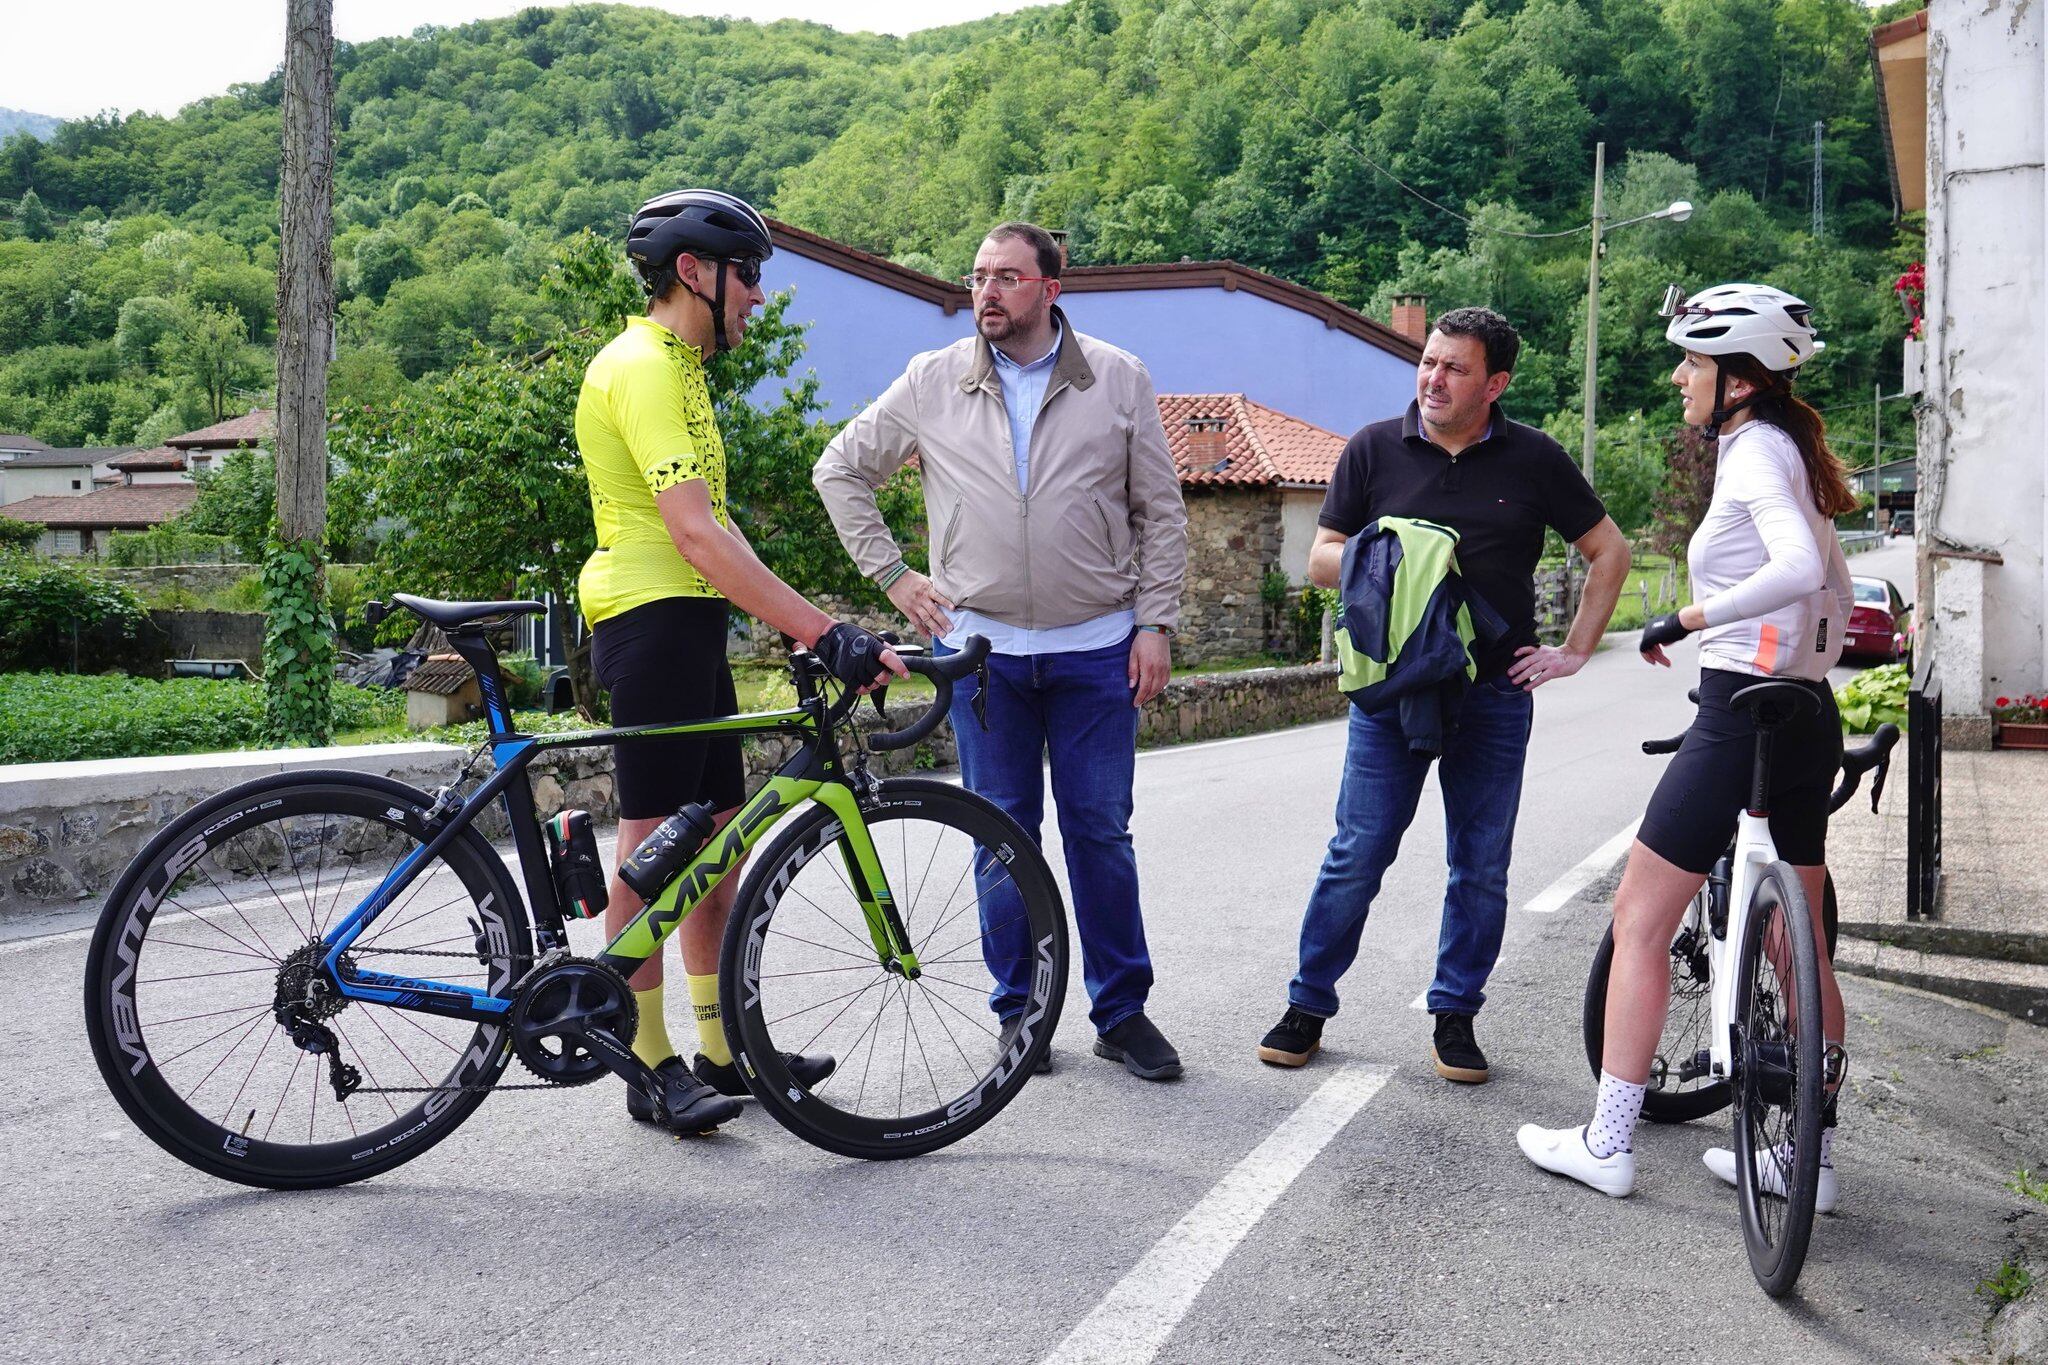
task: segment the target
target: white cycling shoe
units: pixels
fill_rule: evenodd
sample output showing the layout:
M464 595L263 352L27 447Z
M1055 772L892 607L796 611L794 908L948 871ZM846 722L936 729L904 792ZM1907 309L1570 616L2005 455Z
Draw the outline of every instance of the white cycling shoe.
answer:
M1703 1164L1719 1179L1732 1186L1737 1183L1735 1153L1731 1148L1713 1147L1702 1153ZM1837 1206L1839 1195L1838 1179L1833 1166L1823 1166L1819 1169L1815 1203L1816 1213L1832 1214ZM1763 1161L1757 1167L1758 1182L1765 1194L1780 1198L1784 1197L1783 1179L1777 1161Z
M1632 1152L1617 1152L1606 1158L1595 1157L1587 1146L1584 1128L1547 1129L1533 1124L1525 1124L1518 1130L1517 1141L1525 1156L1541 1168L1577 1180L1610 1197L1623 1198L1632 1194L1635 1178L1635 1160Z

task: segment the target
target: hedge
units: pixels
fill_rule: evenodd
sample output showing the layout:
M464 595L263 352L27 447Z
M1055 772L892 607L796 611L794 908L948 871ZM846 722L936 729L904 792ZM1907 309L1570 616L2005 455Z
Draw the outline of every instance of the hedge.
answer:
M0 673L0 763L42 762L216 751L256 745L263 730L264 702L262 684L243 680L175 679L160 681L115 675ZM334 685L334 713L337 729L355 729L401 722L406 700L401 691Z

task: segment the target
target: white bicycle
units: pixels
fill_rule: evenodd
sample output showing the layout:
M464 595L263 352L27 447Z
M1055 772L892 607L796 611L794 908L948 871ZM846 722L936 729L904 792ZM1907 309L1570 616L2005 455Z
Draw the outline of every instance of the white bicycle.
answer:
M1830 1064L1820 1024L1819 957L1802 883L1774 847L1767 818L1772 736L1779 727L1817 709L1820 701L1807 686L1765 680L1735 692L1731 705L1752 713L1757 729L1751 796L1729 847L1687 909L1670 946L1671 1000L1644 1101L1643 1117L1666 1124L1708 1117L1733 1102L1738 1203L1752 1271L1761 1287L1774 1298L1789 1291L1802 1269L1814 1217L1824 1097ZM1845 805L1866 772L1875 769L1871 808L1877 806L1899 730L1886 723L1866 743L1845 750L1831 811ZM1611 926L1594 957L1584 998L1582 1026L1588 1061L1599 1074L1613 942ZM1837 915L1831 879L1821 912L1828 951L1833 953ZM1642 744L1646 755L1675 753L1682 736Z

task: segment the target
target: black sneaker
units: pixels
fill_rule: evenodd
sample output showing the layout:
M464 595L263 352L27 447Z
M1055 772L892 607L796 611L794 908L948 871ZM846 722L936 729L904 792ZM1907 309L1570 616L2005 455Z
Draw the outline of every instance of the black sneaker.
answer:
M1262 1062L1281 1067L1302 1067L1320 1047L1320 1039L1326 1020L1290 1006L1281 1019L1261 1040L1258 1049L1258 1057Z
M1096 1055L1122 1063L1130 1073L1146 1080L1166 1080L1181 1076L1183 1068L1177 1052L1145 1015L1139 1012L1098 1036L1093 1048Z
M626 1105L629 1115L636 1120L655 1124L680 1135L706 1135L720 1124L738 1117L741 1112L738 1102L719 1093L696 1077L680 1057L670 1057L653 1069L660 1092L659 1115L653 1101L636 1086L628 1086Z
M736 1061L725 1064L712 1063L703 1053L697 1053L692 1068L697 1079L720 1094L737 1099L751 1098L751 1093ZM807 1089L813 1088L832 1074L836 1067L836 1059L829 1055L804 1055L784 1053L782 1058L793 1079Z
M1008 1054L1023 1015L1019 1013L1011 1016L1003 1022L1003 1029L999 1045L1000 1054ZM1052 1052L1049 1044L1033 1069L1033 1074L1049 1074L1052 1070Z
M1438 1074L1452 1081L1469 1084L1480 1084L1489 1081L1488 1063L1474 1036L1473 1016L1466 1014L1441 1014L1435 1016L1433 1055Z

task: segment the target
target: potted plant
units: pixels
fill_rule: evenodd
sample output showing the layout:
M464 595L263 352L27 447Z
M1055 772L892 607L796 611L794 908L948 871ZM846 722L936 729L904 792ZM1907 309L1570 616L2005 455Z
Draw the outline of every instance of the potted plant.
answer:
M1994 748L2048 750L2048 694L2030 694L2018 699L1998 697L1991 712L1994 723Z

